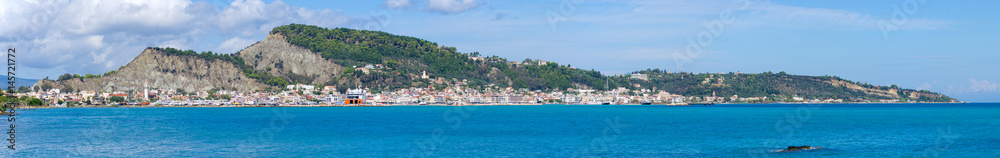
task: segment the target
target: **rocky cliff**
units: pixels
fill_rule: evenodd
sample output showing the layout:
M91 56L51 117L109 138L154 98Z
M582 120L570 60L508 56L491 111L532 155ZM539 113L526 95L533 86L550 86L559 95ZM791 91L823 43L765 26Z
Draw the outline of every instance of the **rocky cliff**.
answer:
M182 89L188 91L194 91L216 89L250 91L263 88L268 86L246 77L237 66L230 62L219 60L209 60L191 56L185 56L173 55L152 49L146 49L129 63L113 73L99 78L88 78L84 79L78 78L60 81L41 80L35 86L49 84L54 88L63 88L68 86L76 90L103 91L107 92L116 91L141 90L144 86L144 82L148 82L148 86L152 89L160 88L165 89Z
M306 81L302 84L321 85L338 77L345 68L342 66L334 63L307 49L290 44L284 36L277 34L271 34L265 39L254 44L239 52L238 56L244 59L247 65L251 68L258 71L265 71L272 75L286 77L296 81Z
M198 53L191 50L179 50L171 48L152 48L145 50L131 62L119 69L102 76L93 75L60 77L59 81L42 80L34 85L55 88L71 87L76 90L109 91L125 91L142 89L144 81L148 81L150 88L196 91L218 89L249 91L299 83L313 85L335 86L340 88L361 86L377 91L416 87L442 88L460 84L470 87L505 87L534 90L584 89L607 90L618 88L665 90L672 93L688 96L734 96L747 97L840 99L859 102L864 101L894 100L936 102L952 102L957 101L941 94L928 91L905 89L895 86L877 86L843 79L833 76L804 76L770 72L755 74L727 73L711 74L673 73L656 69L637 71L632 74L647 74L646 79L631 79L628 75L606 76L595 70L583 70L537 59L521 62L511 61L497 56L481 57L478 52L460 53L456 48L443 46L419 38L389 34L385 32L340 28L330 29L307 25L293 24L274 28L268 37L234 54L216 54L209 52ZM426 72L428 79L421 77Z
M208 59L194 55L182 55L167 53L157 49L147 49L129 63L113 73L99 78L76 78L59 81L50 81L44 80L37 82L35 86L48 84L53 88L64 88L68 86L76 90L101 91L118 91L141 90L145 80L151 89L182 89L188 91L197 91L215 89L249 91L270 87L258 79L248 77L244 72L247 69L264 72L283 79L299 81L304 84L319 85L335 80L344 71L344 67L330 61L307 49L288 43L286 37L279 34L273 34L264 39L232 55L240 58L243 63L244 68L232 62L218 59Z

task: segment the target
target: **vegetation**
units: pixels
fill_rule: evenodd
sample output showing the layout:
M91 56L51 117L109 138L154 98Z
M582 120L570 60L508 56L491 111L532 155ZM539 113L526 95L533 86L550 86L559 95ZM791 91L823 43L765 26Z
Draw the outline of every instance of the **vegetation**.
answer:
M100 74L84 74L86 75L73 74L65 73L67 74L60 75L57 80L58 81L63 81L73 79L78 79L83 80L81 79L95 78L99 78L103 76ZM105 74L108 74L113 73L113 71L111 72Z
M43 105L43 101L41 99L35 98L30 98L28 101L28 105L35 106Z
M339 80L358 81L353 83L348 82L337 87L353 87L355 83L379 90L389 90L408 87L425 87L444 88L433 79L469 79L468 84L474 86L493 84L500 87L525 88L532 90L560 90L571 88L606 90L619 87L630 89L661 89L684 95L699 96L713 95L726 96L738 95L742 97L785 96L795 96L809 98L833 98L851 101L903 98L909 97L911 93L923 93L928 95L917 95L919 101L948 101L952 99L936 93L928 93L905 89L901 89L897 86L873 86L829 76L818 77L790 75L784 72L775 73L745 74L728 73L724 74L667 73L658 69L650 69L635 72L649 75L649 80L629 79L630 75L614 76L605 76L594 70L579 70L566 65L529 58L516 62L495 56L475 60L471 58L480 56L480 52L460 53L453 47L440 46L436 43L413 37L395 35L378 31L357 30L344 28L327 29L315 26L295 24L276 27L271 32L287 36L288 42L311 50L330 60L340 61L344 66L371 64L381 64L389 66L390 70L362 73L350 68L346 69ZM842 81L855 84L863 88L889 91L894 88L896 95L877 95L850 88L845 85L835 86L828 81ZM432 80L414 79L425 70L432 76Z
M630 75L606 76L597 71L579 69L557 63L528 58L521 61L512 61L496 56L483 57L481 52L461 53L454 47L449 47L414 37L395 35L384 32L340 28L328 29L316 26L293 24L274 28L270 33L284 35L289 43L308 49L326 59L347 67L342 72L330 76L338 76L331 81L317 86L335 85L341 93L348 88L361 86L371 88L373 92L413 87L428 87L440 90L460 81L474 88L483 89L489 87L537 90L564 90L569 88L607 90L615 88L664 90L668 92L689 96L708 96L713 95L727 97L735 95L742 97L767 97L778 100L787 100L792 97L841 99L852 101L907 98L918 101L951 101L949 97L932 92L903 89L895 85L887 86L878 86L847 80L834 76L808 76L790 75L784 72L774 73L768 72L753 74L728 73L718 74L670 73L657 69L649 69L632 73L647 74L648 80L630 79ZM219 54L208 51L199 53L191 50L149 47L170 55L195 57L208 60L219 60L232 63L248 77L271 86L281 86L275 90L280 92L285 85L299 83L310 83L312 77L290 75L278 76L255 70L236 54ZM60 81L79 78L101 77L101 75L75 75L65 74L59 77ZM359 69L364 66L379 64L386 66L382 68ZM52 85L45 84L39 87L43 90L52 89ZM431 79L423 79L419 76L425 71ZM284 66L283 61L275 64L276 69ZM264 91L271 91L272 87L266 87ZM114 74L113 70L103 76Z
M181 50L168 47L166 48L152 47L147 48L163 52L169 55L173 55L195 57L207 60L219 60L229 62L233 64L243 72L247 77L255 79L263 83L274 86L282 86L287 85L290 83L282 78L278 76L273 76L269 74L265 71L258 71L253 69L245 64L245 60L238 56L234 54L218 54L208 51L198 53L192 50Z
M153 47L148 48L149 49L160 51L168 55L173 55L194 57L201 58L207 60L219 60L229 62L235 65L243 71L248 77L256 79L260 81L267 81L269 75L259 73L248 68L245 64L245 61L241 58L233 54L218 54L208 51L198 53L192 50L181 50L169 47L165 48Z
M3 105L4 106L0 106L0 111L5 111L13 105L9 104L6 103L9 103L14 102L15 104L20 103L26 103L30 106L38 106L43 104L43 103L40 99L32 97L23 96L19 97L16 97L12 95L6 94L0 94L0 101Z
M112 102L121 102L125 101L125 98L120 96L113 96L108 99Z
M18 93L25 93L30 92L30 89L24 86L19 86L15 92Z
M52 85L48 83L44 83L44 84L40 86L42 87L40 87L42 91L47 91L53 88L53 86Z
M416 76L426 70L433 78L460 79L468 79L471 85L480 85L493 84L503 87L538 89L545 90L575 88L574 83L601 89L605 87L605 77L596 71L579 70L551 62L544 64L522 64L494 56L480 60L474 60L469 57L480 57L480 52L466 53L457 52L455 47L440 46L436 43L413 37L395 35L378 31L357 30L344 28L328 29L310 25L292 24L274 28L271 33L278 33L288 37L288 42L309 49L327 59L338 61L344 66L372 64L383 64L392 70L359 74L353 69L347 68L339 80L358 81L353 83L344 83L337 87L350 87L362 84L367 87L386 90L417 86L427 86L431 81L414 80ZM337 83L327 83L332 85Z
M919 97L915 101L949 102L953 98L927 91L920 91L909 89L901 89L897 86L879 86L847 80L834 76L812 76L790 75L783 72L775 73L770 72L758 73L731 73L716 74L670 73L657 69L646 69L648 70L632 72L648 75L649 81L633 79L629 81L642 87L668 90L674 93L689 96L710 96L714 94L721 97L729 97L735 95L742 97L768 97L782 99L793 96L808 99L817 99L821 98L834 99L842 99L846 101L857 101L907 98L913 93L918 93ZM858 88L878 91L891 92L895 90L896 94L888 93L884 95L870 94ZM842 85L836 86L830 82L834 81L858 86L852 89L849 85Z

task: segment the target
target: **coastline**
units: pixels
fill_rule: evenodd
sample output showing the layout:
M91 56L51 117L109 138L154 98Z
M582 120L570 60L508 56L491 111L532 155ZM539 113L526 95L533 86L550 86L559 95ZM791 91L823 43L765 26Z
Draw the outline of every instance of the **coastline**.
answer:
M150 105L146 106L136 105L107 106L93 105L81 105L70 107L40 106L25 106L17 109L57 108L115 108L152 107L161 108L180 107L215 107L232 108L255 107L390 107L395 106L418 107L424 106L429 107L454 106L544 106L549 105L572 106L703 106L726 105L783 105L806 104L887 104L975 104L977 103L963 102L931 102L909 103L799 103L801 102L790 103L784 102L786 103L724 103L706 104L704 105L697 103L686 105L651 104L647 105L637 104L616 104L612 105L590 104L474 104L456 105L438 104L416 105L403 104L399 105L331 105L327 104L311 105L280 105L272 106L268 105L252 106L215 105L180 106L160 106Z

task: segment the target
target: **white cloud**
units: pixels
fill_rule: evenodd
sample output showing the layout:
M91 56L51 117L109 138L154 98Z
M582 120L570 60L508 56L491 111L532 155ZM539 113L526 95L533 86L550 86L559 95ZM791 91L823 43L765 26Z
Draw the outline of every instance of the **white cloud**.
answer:
M186 23L194 19L193 15L184 13L185 7L191 2L184 0L145 1L106 1L80 0L78 1L1 1L0 8L3 8L0 24L10 29L0 30L6 40L0 40L1 44L16 48L27 55L19 56L24 69L58 69L55 71L90 70L86 73L97 73L114 67L114 63L122 63L132 58L109 58L107 57L133 56L145 46L137 46L136 39L155 43L166 38L177 38L179 33L184 35Z
M231 3L229 8L225 9L220 15L219 19L218 24L221 29L229 29L240 26L250 23L255 23L260 22L266 20L265 13L267 13L265 10L265 5L263 1L257 0L236 0Z
M106 67L111 67L114 65L114 61L112 61L108 60L108 55L112 53L112 50L109 48L105 48L107 49L91 51L90 54L93 59L94 59L92 63L95 64L102 65ZM96 53L99 52L101 53Z
M58 9L62 8L68 4L68 1L19 1L5 0L0 2L0 24L4 24L0 29L0 37L6 40L18 40L29 39L39 34L43 34L46 29L50 26L51 19L58 15L59 11Z
M99 48L104 46L103 40L104 36L102 35L91 35L86 38L87 41L92 47Z
M412 6L411 0L386 0L381 6L386 8L393 9L404 9L408 8Z
M59 9L60 13L52 22L53 29L63 30L75 34L96 34L110 32L129 32L147 35L172 34L185 31L182 26L195 19L195 15L189 14L184 10L191 2L187 0L130 1L121 0L81 0L77 1L72 1L68 6Z
M969 79L970 83L970 91L973 92L992 92L997 91L998 85L997 83L992 83L985 79L978 81L974 78L970 78L972 79Z
M777 26L787 28L804 28L809 29L814 28L829 29L833 28L838 29L879 29L878 21L887 19L889 15L876 15L837 9L815 8L792 6L764 2L762 3L755 3L748 8L748 21L755 25ZM928 19L910 18L904 26L900 26L900 29L911 30L929 30L950 27L953 23L945 21ZM887 11L891 8L886 7Z
M167 0L149 1L115 0L40 1L28 0L5 0L0 2L0 30L0 45L17 49L20 69L28 73L18 74L28 78L39 78L58 75L64 73L101 73L112 70L130 61L146 47L171 47L201 51L212 50L223 53L232 53L266 36L274 27L291 23L309 24L325 27L342 27L366 21L349 17L328 9L317 10L288 5L281 1L276 1L268 4L260 0L235 0L227 7L219 7L207 2L193 2L189 0ZM217 37L226 40L218 44L207 41L208 37Z
M266 4L259 0L238 0L229 5L231 7L222 11L219 16L216 25L226 33L231 33L242 36L250 36L264 34L268 33L273 28L282 25L293 23L317 25L324 27L331 27L347 25L357 23L361 23L361 20L345 16L339 13L329 9L317 10L312 10L302 7L290 6L280 0L270 4Z
M635 54L622 56L618 58L628 59L642 57L651 57L641 59L669 59L674 58L673 54L685 54L685 49L691 43L682 40L689 37L697 38L700 34L716 28L722 30L716 39L724 39L734 32L744 33L762 30L792 31L789 29L804 30L838 30L861 31L879 31L878 20L889 15L880 15L850 10L794 6L757 0L749 5L729 0L703 0L699 1L677 0L633 0L629 1L585 1L573 12L564 16L560 28L568 30L591 27L605 27L606 32L617 32L633 37L609 42L624 42L643 43L651 40L656 41L671 40L663 45L650 46L645 44L642 49L622 49L623 54ZM953 23L937 20L923 19L913 15L904 26L899 27L904 30L923 30L938 29L950 27ZM726 13L735 20L731 24L710 28L707 23L718 19ZM704 54L692 53L698 55L692 56L678 55L676 59L685 59L672 61L681 67L694 60L701 60ZM716 50L731 42L709 44L703 48L708 51ZM595 10L588 6L602 5L611 9ZM591 37L591 39L606 39L613 36ZM559 8L554 7L547 10L559 13ZM649 49L662 49L658 53ZM892 10L887 5L885 10ZM704 63L704 61L694 61L698 63ZM651 28L656 30L641 30ZM620 5L622 2L629 5Z
M930 90L932 88L934 88L932 87L934 86L929 83L924 83L924 84L916 88L918 90Z
M250 45L256 42L258 40L248 39L244 39L239 37L235 37L222 42L215 50L216 53L234 53L240 50L244 49Z
M626 2L636 6L632 11L639 15L654 15L658 19L683 19L695 17L698 21L706 19L696 17L706 16L715 20L723 10L731 10L733 15L738 21L733 25L753 26L771 28L822 29L855 29L878 30L878 20L887 19L892 15L876 15L840 9L816 8L793 6L774 3L767 1L756 1L746 5L740 1L718 0L690 1L672 0L640 0ZM930 30L950 27L956 23L947 21L930 19L923 19L914 17L907 20L906 24L898 28L904 30ZM636 17L621 17L610 16L594 19L585 19L591 21L604 21L616 19L636 19ZM891 10L890 6L886 6L885 10Z
M463 12L479 6L481 5L475 0L430 0L426 8L427 10L437 12L448 14L451 14Z

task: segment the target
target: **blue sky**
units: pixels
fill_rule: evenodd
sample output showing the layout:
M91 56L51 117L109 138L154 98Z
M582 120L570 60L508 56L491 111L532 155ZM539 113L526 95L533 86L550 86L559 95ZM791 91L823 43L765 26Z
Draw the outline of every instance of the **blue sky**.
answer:
M457 47L462 52L478 52L518 61L528 58L546 60L611 74L619 74L650 68L690 72L785 72L806 75L833 75L877 85L897 84L902 87L935 91L966 101L1000 101L997 83L1000 79L1000 48L990 45L999 34L1000 23L993 8L998 2L962 0L951 1L919 0L856 1L714 0L551 0L539 1L517 0L426 0L306 1L210 0L206 1L172 0L131 2L114 0L98 1L14 1L0 1L0 45L18 48L21 77L32 78L55 77L63 73L104 73L127 63L145 47L154 46L232 53L264 38L272 27L292 23L377 30L426 39L444 45Z

